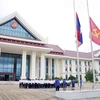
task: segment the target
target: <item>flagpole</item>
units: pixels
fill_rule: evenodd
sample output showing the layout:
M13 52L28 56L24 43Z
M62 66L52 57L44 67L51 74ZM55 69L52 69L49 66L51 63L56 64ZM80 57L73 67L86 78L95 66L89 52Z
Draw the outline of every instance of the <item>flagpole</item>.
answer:
M94 85L93 83L93 89L95 89L95 77L94 64L94 60L93 49L92 40L92 36L90 28L92 28L90 26L90 22L89 11L88 0L86 0L87 8L88 17L89 23L89 31L90 39L91 51L92 59L92 63L93 75L93 81Z
M80 88L80 79L79 66L79 57L78 44L77 34L76 23L76 17L75 4L75 0L73 0L73 5L74 11L74 15L75 27L76 40L76 44L77 54L77 62L78 74L78 80L79 90Z

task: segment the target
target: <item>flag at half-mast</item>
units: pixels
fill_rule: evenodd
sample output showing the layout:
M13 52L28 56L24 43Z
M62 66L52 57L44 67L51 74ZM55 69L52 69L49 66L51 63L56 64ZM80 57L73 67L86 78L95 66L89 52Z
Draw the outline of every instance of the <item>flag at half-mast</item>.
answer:
M91 34L90 32L92 40L92 41L97 44L100 45L100 31L90 16L90 24Z
M76 35L77 33L76 37L77 35L78 47L82 44L83 44L83 40L82 36L81 27L78 15L76 12L76 31L77 29L76 33L77 31Z

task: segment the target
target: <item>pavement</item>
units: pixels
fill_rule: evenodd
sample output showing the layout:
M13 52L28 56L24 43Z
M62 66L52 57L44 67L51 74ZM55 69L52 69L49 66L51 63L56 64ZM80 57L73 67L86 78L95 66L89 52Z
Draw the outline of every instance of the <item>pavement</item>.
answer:
M19 88L18 84L0 84L0 100L65 100L60 98L55 97L55 94L56 92L54 88L52 89L25 89ZM88 89L92 89L92 84L90 83L86 84L84 84L83 88L82 86L82 90ZM100 100L100 98L92 98L90 99L80 99L83 100ZM96 88L99 89L100 89L100 84L96 84ZM68 86L67 91L72 91L70 86L69 88ZM79 90L78 89L78 86L76 85L75 89ZM64 89L60 88L60 92L61 91Z

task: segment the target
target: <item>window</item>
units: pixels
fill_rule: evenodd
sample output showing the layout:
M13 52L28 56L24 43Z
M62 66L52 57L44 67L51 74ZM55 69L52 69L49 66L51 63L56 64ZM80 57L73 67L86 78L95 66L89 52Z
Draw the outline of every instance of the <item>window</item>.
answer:
M77 71L77 66L76 68L76 73Z
M14 20L11 20L1 25L0 26L0 34L7 35L8 36L12 36L16 37L25 38L36 40L37 40L34 36L23 27L16 19L12 19ZM14 28L10 25L15 22L17 25L17 26L18 27Z
M67 60L65 60L65 64L67 64Z
M81 61L79 61L79 65L81 66Z
M72 63L70 59L69 62L70 66Z
M90 66L90 62L88 62L88 66Z
M88 71L90 71L90 68L88 68Z
M100 62L99 60L99 64L100 66Z
M46 58L46 75L45 76L47 80L48 78L48 58Z
M78 75L76 75L76 79L78 79Z
M72 66L72 62L73 61L69 60L69 65Z
M86 60L84 63L85 63L85 66L88 66L86 64Z
M75 62L77 66L77 59Z
M81 73L81 66L79 69Z
M65 71L67 71L67 67L66 66Z
M54 79L54 59L52 59L52 79Z
M21 74L22 66L22 55L18 54L2 53L1 52L0 61L0 72L6 72L15 73L16 77L16 80L20 78ZM30 57L31 56L27 55L26 62L26 78L29 78L29 71Z
M72 71L72 68L70 66L70 71Z
M80 80L82 80L82 75L80 75Z
M87 72L87 68L85 66L85 72Z
M66 81L68 79L68 75L66 75Z

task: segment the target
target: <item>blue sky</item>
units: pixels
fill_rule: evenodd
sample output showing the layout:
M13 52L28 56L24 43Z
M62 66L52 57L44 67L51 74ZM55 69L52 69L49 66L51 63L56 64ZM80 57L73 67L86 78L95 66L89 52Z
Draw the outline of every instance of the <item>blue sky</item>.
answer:
M71 50L76 50L75 37L75 26L74 13L73 4L73 0L0 0L0 18L4 17L16 11L20 14L22 18L26 20L27 23L41 35L45 38L49 37L48 38L48 43L50 44L54 44L59 45L62 49ZM83 35L83 41L84 43L79 47L79 51L89 51L91 50L90 46L89 31L88 15L87 12L86 0L75 0L75 9L77 12L80 20L82 33ZM89 11L90 15L100 30L100 13L99 15L100 7L100 0L88 0L89 6ZM93 50L100 49L100 47L99 46L93 43Z

